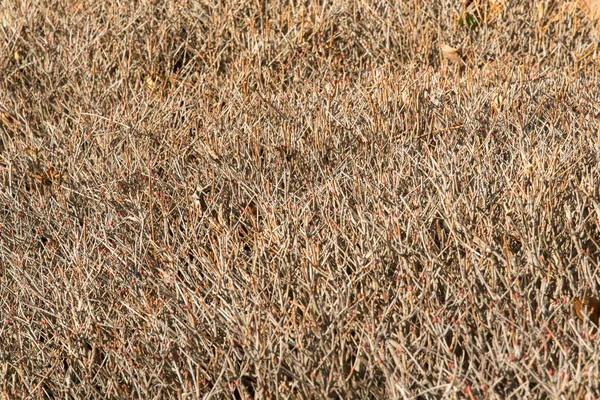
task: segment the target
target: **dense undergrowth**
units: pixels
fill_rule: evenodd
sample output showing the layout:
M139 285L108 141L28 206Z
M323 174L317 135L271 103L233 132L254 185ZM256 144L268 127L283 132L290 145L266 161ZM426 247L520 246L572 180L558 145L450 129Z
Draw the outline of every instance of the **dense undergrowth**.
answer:
M5 398L508 398L590 398L600 396L600 355L593 321L576 319L572 301L597 295L600 240L599 144L599 34L585 1L469 1L348 1L55 1L14 0L0 4L0 387ZM439 50L442 43L460 49L460 63L445 59Z

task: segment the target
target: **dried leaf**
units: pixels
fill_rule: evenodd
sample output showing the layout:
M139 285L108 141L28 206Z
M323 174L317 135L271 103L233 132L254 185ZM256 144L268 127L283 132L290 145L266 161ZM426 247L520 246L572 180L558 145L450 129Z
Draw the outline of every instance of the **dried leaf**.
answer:
M495 113L499 113L502 109L504 105L505 99L501 92L497 91L497 92L492 93L490 97L490 105L492 109Z
M156 85L152 77L148 76L145 80L144 85L146 89L151 91L154 90L154 89Z
M37 162L42 158L40 154L39 150L30 148L31 147L27 147L23 150L27 153Z
M519 252L521 250L522 246L522 242L520 238L512 234L509 234L502 237L502 243L503 247L510 251L511 253L515 254Z
M440 47L443 56L448 60L453 62L460 63L464 60L462 60L461 50L457 49L445 44L441 44Z
M592 20L596 20L600 19L600 0L589 0L588 2L588 6L590 10L590 15L592 19Z
M584 293L583 299L575 299L573 302L573 306L578 317L583 322L587 316L595 325L599 325L600 315L600 304L599 300L595 297L590 297Z

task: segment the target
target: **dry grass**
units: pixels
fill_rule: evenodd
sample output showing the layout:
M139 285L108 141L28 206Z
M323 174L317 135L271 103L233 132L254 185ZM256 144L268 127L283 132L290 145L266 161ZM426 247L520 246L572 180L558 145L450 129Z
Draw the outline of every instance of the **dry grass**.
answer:
M465 398L590 398L600 396L600 350L594 326L581 309L598 295L600 242L599 75L598 35L585 1L471 1L466 11L458 1L209 2L205 1L21 1L2 2L0 15L0 385L4 398ZM455 62L440 52L441 44L455 48Z

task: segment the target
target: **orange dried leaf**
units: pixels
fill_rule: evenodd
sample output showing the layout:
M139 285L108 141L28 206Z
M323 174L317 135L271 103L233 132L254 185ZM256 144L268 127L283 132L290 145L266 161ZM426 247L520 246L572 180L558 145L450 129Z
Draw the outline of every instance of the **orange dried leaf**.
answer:
M151 91L154 90L154 89L156 85L155 81L153 80L151 76L149 76L145 79L144 84L144 85L146 89Z
M460 50L445 44L440 44L440 48L441 52L444 57L445 58L450 61L459 63L462 62L462 58Z
M33 159L37 161L40 157L39 154L39 150L30 148L31 147L26 147L24 150L26 153L30 155Z
M577 315L580 320L584 321L586 317L590 319L594 324L599 325L600 315L600 301L595 297L588 297L585 293L582 299L575 299L573 302L573 306Z
M591 18L594 20L598 20L600 17L600 0L589 0L588 5L590 10Z

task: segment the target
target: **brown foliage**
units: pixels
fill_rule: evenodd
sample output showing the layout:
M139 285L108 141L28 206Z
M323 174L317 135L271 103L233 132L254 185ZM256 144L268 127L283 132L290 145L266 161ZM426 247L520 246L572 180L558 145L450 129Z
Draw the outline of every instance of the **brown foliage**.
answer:
M597 32L584 4L548 1L277 1L70 1L20 0L0 5L0 389L6 398L460 398L575 398L584 387L591 397L599 397L598 342L587 324L575 323L570 300L584 289L597 294L599 244L598 75ZM575 305L578 316L597 322L598 303L586 295ZM439 57L442 42L462 50L459 65Z
M596 297L585 295L580 299L575 299L573 303L574 309L577 315L581 321L585 321L585 319L588 319L598 326L600 319L600 303Z

